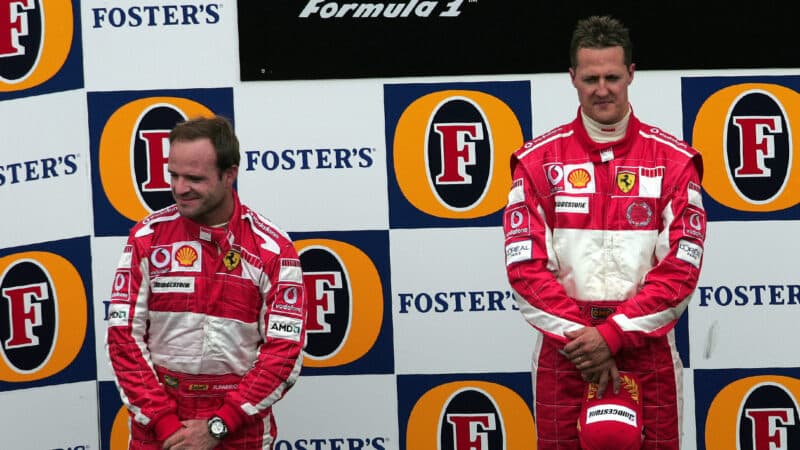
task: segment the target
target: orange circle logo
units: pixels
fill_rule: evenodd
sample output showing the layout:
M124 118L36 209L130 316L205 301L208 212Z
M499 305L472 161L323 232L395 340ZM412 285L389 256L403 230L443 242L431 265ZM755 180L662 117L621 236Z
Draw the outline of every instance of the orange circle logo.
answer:
M800 143L797 133L792 133L792 125L800 123L800 93L780 85L761 83L744 83L723 88L709 97L699 109L693 129L693 146L702 152L705 169L703 185L708 195L723 205L737 210L757 212L773 212L792 207L800 203L800 198L796 194L800 189L800 161L793 153Z
M0 71L0 92L20 91L43 84L59 72L67 59L72 44L74 28L72 3L67 0L4 2L4 8L0 8L0 22L3 33L0 33L0 57L3 61Z
M486 216L496 212L504 206L510 185L510 170L508 162L511 154L523 144L522 129L515 114L507 104L495 97L483 92L467 90L447 90L428 94L416 100L407 107L398 120L393 143L393 162L398 185L406 199L419 210L435 217L458 219L468 219Z
M150 97L136 100L125 105L114 112L105 124L99 144L99 169L102 186L111 205L122 215L135 222L173 202L171 195L166 167L169 148L168 135L173 126L180 121L196 116L212 116L213 112L205 106L189 99L174 97Z
M529 409L524 400L514 391L504 386L494 383L482 381L458 381L440 385L426 392L415 404L410 414L406 432L406 449L411 450L536 450L535 424Z
M308 310L306 323L307 341L304 357L304 365L310 367L332 367L348 364L364 356L374 345L382 328L384 309L384 295L380 277L372 260L362 251L354 246L344 242L326 239L296 240L295 245L302 264L307 306Z
M47 252L33 251L0 257L0 309L6 312L6 320L0 321L0 345L2 349L2 361L0 365L0 380L11 382L28 382L42 379L58 373L70 365L80 352L87 330L88 303L83 282L76 268L62 256Z
M110 450L127 450L129 447L130 432L129 421L129 414L126 407L122 406L117 412L113 422L109 439L109 446Z
M800 379L782 376L755 376L738 380L728 385L719 392L711 403L705 425L705 442L707 450L758 450L772 448L800 448L800 408L797 403L800 396Z

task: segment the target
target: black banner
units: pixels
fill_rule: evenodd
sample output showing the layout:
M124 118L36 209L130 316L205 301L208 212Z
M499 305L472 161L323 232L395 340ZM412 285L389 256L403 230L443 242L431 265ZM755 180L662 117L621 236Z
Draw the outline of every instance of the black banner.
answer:
M242 81L265 80L541 73L565 72L569 65L569 40L576 21L592 14L610 14L622 20L630 30L634 45L634 61L640 70L773 68L800 67L800 51L793 34L796 24L787 2L758 2L745 7L734 6L735 2L721 2L719 7L701 2L616 2L612 4L526 0L375 0L341 1L319 0L238 0L238 11L240 67Z

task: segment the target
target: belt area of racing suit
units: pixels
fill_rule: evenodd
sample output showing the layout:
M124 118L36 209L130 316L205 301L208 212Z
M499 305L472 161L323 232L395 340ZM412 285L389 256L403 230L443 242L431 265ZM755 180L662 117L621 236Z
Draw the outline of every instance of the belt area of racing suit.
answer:
M192 419L208 419L222 406L226 394L237 389L242 377L234 374L210 375L196 375L172 371L156 365L156 372L167 393L175 399L178 405L178 414L181 420Z
M575 302L579 308L583 317L593 326L600 324L606 321L607 318L611 316L624 301L593 301L577 300L576 298Z

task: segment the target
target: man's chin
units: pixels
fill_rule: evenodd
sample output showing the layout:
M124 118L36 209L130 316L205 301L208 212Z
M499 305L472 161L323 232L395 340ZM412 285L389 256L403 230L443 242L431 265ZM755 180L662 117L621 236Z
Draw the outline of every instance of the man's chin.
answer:
M599 108L595 108L594 113L594 117L591 118L600 124L607 125L612 125L617 123L622 119L622 115L618 114L617 110L612 107L605 108L601 107Z
M191 208L184 205L183 206L179 203L178 202L177 207L177 208L181 216L191 219L195 218L197 214L197 213L195 208Z

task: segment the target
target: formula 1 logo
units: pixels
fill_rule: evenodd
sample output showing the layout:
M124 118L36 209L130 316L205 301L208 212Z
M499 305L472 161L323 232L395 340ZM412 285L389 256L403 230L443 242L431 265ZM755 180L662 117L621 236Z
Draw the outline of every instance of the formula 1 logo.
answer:
M423 89L417 86L385 86L387 135L387 146L390 150L390 223L403 227L415 215L432 225L441 221L485 218L500 211L505 204L510 185L510 169L508 163L511 153L521 146L526 132L523 128L524 118L530 117L529 106L530 100L529 85L524 83L481 83L471 86L452 85L433 86ZM405 204L416 210L416 214L408 215Z
M503 385L487 381L473 380L447 382L428 390L417 400L412 409L407 423L405 449L412 450L530 450L536 448L535 425L530 409L522 398L514 391Z
M349 243L332 239L313 238L294 241L302 265L307 307L306 331L307 337L303 366L314 368L330 368L346 366L360 360L372 352L381 339L382 332L389 327L384 323L388 312L385 307L385 291L383 282L373 259L361 249Z
M202 94L198 91L177 92L178 95L158 95L119 99L120 95L89 93L90 122L93 158L93 183L95 211L95 231L100 235L118 234L125 235L132 224L148 215L173 203L167 169L169 146L168 135L174 125L187 119L202 116L207 117L218 113L232 119L225 111L229 111L230 91L224 89ZM108 103L114 104L113 108L107 116L102 111L93 115L95 104L99 112ZM108 216L117 218L120 226L116 228ZM202 103L195 98L201 98L212 101ZM223 97L216 101L215 97Z
M87 291L78 269L62 255L46 251L31 250L0 257L0 359L0 391L4 382L21 383L39 380L58 374L73 364L85 346L87 331L88 304ZM87 379L94 374L86 374Z
M788 450L800 447L800 408L797 403L800 396L800 382L797 378L782 376L754 376L738 380L724 387L716 396L710 406L705 426L705 449L710 450L771 450L775 449Z
M692 130L692 145L702 153L705 169L703 185L707 194L716 202L730 209L754 213L773 213L797 206L800 200L796 193L800 188L800 162L795 154L798 144L798 135L793 131L796 124L800 124L800 92L789 87L771 83L751 83L747 82L720 88L703 100L697 111ZM691 93L690 87L700 89L702 80L684 80L684 89ZM774 214L764 214L764 218L775 218Z
M9 92L26 90L43 84L57 75L62 69L69 58L78 57L70 54L74 40L76 28L73 5L69 0L0 0L0 92Z

